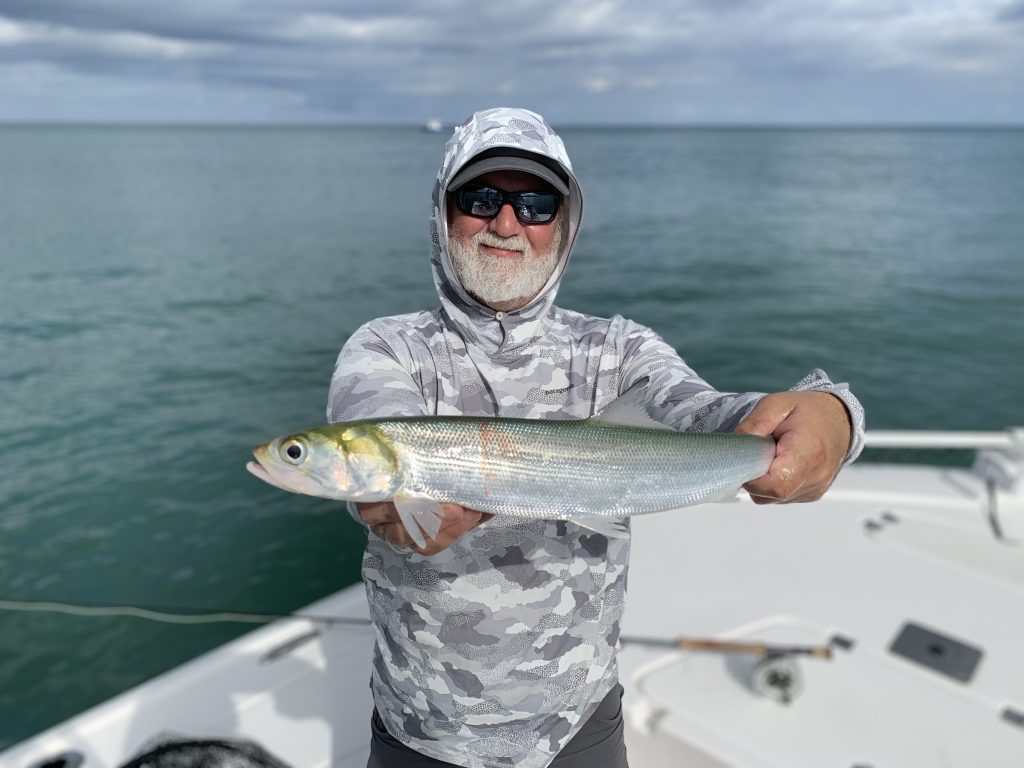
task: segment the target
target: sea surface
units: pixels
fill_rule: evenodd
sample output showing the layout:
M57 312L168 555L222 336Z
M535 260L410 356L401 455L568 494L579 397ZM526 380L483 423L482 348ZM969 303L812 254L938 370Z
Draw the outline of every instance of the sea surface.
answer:
M435 306L426 242L431 188L446 137L403 128L88 128L0 127L0 600L52 600L285 613L357 580L363 535L338 504L286 494L254 480L244 469L251 446L274 435L323 422L327 387L338 350L352 331L369 318ZM601 315L622 314L654 327L720 390L783 390L816 366L853 385L874 428L995 430L1024 421L1024 130L567 129L562 132L585 192L585 224L558 300L562 305ZM242 625L172 626L131 619L0 611L0 749L245 631Z

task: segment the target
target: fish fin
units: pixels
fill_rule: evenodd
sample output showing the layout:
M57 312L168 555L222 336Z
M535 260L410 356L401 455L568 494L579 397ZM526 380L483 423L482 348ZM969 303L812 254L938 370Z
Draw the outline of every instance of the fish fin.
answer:
M436 538L444 517L443 507L440 503L431 499L408 497L395 497L393 501L402 523L411 537L418 546L425 547L426 543L425 534L432 539Z
M616 425L657 429L673 431L670 427L657 421L650 416L645 405L648 401L646 384L649 380L645 377L631 387L593 416L591 420Z
M620 517L592 515L588 515L584 517L573 518L571 522L594 533L600 534L610 538L622 538L629 534L630 529L628 517Z
M743 497L747 495L745 491L741 494L741 486L725 488L717 498L711 500L710 503L739 503Z

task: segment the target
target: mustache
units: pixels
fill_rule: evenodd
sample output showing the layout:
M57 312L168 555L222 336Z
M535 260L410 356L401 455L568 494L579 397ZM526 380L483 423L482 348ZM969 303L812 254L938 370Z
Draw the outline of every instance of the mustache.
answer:
M528 241L523 237L519 235L515 235L507 238L499 236L491 232L484 230L473 235L472 242L475 249L481 246L487 246L509 250L514 250L522 252L526 256L532 255L532 249Z

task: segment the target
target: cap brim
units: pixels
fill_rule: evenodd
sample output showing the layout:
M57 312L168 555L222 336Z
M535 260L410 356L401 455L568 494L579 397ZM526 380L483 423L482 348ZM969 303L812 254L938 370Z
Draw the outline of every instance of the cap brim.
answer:
M541 163L524 157L514 156L493 156L471 163L465 167L452 180L448 186L448 190L455 190L464 184L489 172L503 170L521 171L539 177L557 190L564 196L569 194L568 185L553 170Z

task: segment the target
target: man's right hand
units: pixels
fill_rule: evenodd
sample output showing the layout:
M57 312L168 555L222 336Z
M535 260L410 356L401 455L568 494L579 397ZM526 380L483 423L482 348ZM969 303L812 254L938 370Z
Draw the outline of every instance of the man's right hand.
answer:
M421 548L415 544L402 523L394 504L389 501L379 502L357 503L356 506L363 521L370 526L372 532L395 547L402 549L410 549L420 554L430 556L444 550L470 529L491 518L491 514L465 508L459 505L447 503L441 505L445 513L436 539L428 540L426 546Z

